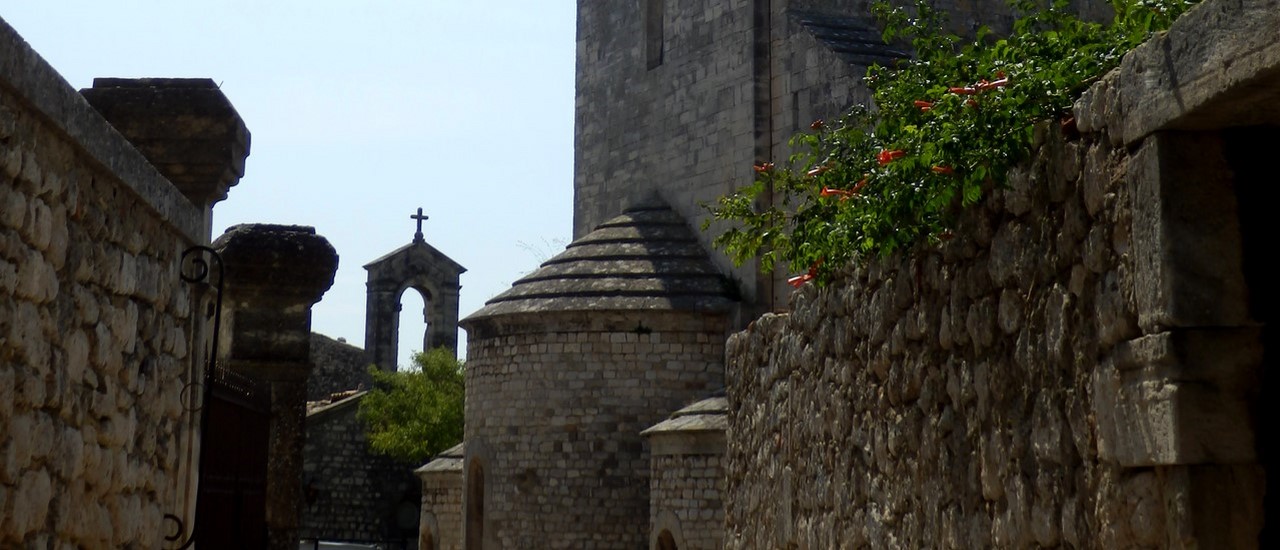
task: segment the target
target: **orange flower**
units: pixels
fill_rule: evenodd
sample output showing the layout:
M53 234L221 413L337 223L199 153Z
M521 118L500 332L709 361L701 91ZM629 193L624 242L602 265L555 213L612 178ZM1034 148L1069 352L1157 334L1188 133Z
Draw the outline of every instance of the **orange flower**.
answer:
M789 278L787 282L791 287L798 288L802 286L807 282L813 279L813 275L807 273L801 275Z
M820 192L820 196L827 198L839 196L843 201L856 194L853 191L837 189L828 187L824 187Z
M771 171L774 167L774 164L770 162L766 162L754 165L753 166L753 170L758 173L763 173Z
M947 89L951 93L959 95L973 95L979 92L978 90L972 87L951 87Z
M1008 82L1008 78L1001 78L997 80L989 82L984 79L980 81L975 85L973 87L980 91L984 91L1007 86Z
M918 100L913 102L914 106L918 108L923 112L927 112L932 109L933 103L928 101Z
M812 169L807 172L807 176L814 177L823 173L827 172L831 168L827 165L821 165Z
M818 119L811 123L810 129L814 130L819 130L824 127L824 123L823 119Z
M882 150L878 155L878 161L881 166L886 165L905 156L906 152L902 150Z
M934 166L930 169L935 173L945 175L949 175L954 173L954 169L952 167L943 165Z
M807 282L817 277L819 267L824 263L825 259L823 258L813 263L810 267L807 273L788 279L788 284L793 287L798 288Z
M865 187L868 182L868 178L864 176L850 191L850 193L855 194L859 192L863 187Z

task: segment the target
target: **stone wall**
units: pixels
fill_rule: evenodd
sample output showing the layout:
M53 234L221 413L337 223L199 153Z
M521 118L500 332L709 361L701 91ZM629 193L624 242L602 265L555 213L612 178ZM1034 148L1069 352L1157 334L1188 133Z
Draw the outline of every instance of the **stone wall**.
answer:
M773 2L777 24L769 27L770 8L765 2L741 0L647 1L630 3L578 2L577 100L575 134L575 239L656 191L688 221L700 220L704 215L701 205L751 182L753 163L780 157L791 127L821 117L834 117L860 95L854 86L860 73L838 59L780 14L789 2ZM751 301L760 296L760 310L769 310L770 283L759 280L754 266L734 267L725 257L714 259L725 272L734 272ZM646 12L654 3L663 4L661 37L645 32ZM655 42L662 44L661 63L650 67L648 48ZM711 233L701 234L708 249ZM772 56L770 46L780 51Z
M679 549L722 549L724 514L722 496L724 481L721 454L678 454L653 457L651 468L652 475L650 499L652 515L656 532L652 534L659 537L667 523L676 525L671 531ZM665 520L664 513L670 513L676 521Z
M419 550L461 550L463 546L463 500L464 488L462 467L464 456L463 444L459 445L445 451L415 472L422 482L422 513L420 523Z
M366 541L414 541L418 538L419 484L412 472L413 466L371 452L368 446L365 424L357 417L359 400L365 393L359 393L335 402L314 407L307 415L303 470L305 502L300 533L303 539Z
M483 522L484 548L537 548L556 547L633 548L646 543L648 524L649 453L639 433L677 408L722 386L724 316L689 312L550 312L466 321L469 333L466 372L466 465L468 510L472 495L483 494L483 518L465 518ZM473 465L483 469L483 487L474 486Z
M1228 129L1238 125L1274 124L1280 116L1269 105L1280 86L1280 50L1268 30L1280 23L1276 1L1203 4L1093 87L1074 109L1080 135L1049 124L1039 127L1035 158L980 205L964 213L948 243L851 268L824 289L810 284L793 294L791 314L765 316L729 341L726 548L867 546L876 547L1256 547L1262 527L1267 444L1255 436L1269 383L1258 389L1268 334L1258 328L1271 311L1257 300L1269 278L1244 270L1267 256L1253 202L1274 175L1260 155L1280 141L1272 128ZM1222 70L1221 59L1246 60ZM1249 33L1235 26L1249 20Z
M0 547L159 548L174 526L163 518L168 512L183 517L193 502L190 435L192 417L183 402L194 354L192 323L194 291L179 278L180 253L190 245L209 242L203 212L188 201L5 24L0 22L0 213L0 427Z
M809 285L794 295L790 315L767 315L730 341L729 547L828 547L839 544L876 547L1093 546L1120 547L1154 542L1163 528L1153 511L1151 472L1125 472L1098 459L1091 377L1122 340L1138 335L1129 257L1131 206L1122 181L1127 154L1092 137L1064 141L1054 127L1029 170L1015 174L1009 184L970 213L944 246L858 268L824 289Z
M322 334L312 333L310 341L310 360L314 366L308 378L307 397L308 401L317 401L327 399L331 394L351 390L372 388L372 379L367 370L368 363L364 350L340 340L335 340Z

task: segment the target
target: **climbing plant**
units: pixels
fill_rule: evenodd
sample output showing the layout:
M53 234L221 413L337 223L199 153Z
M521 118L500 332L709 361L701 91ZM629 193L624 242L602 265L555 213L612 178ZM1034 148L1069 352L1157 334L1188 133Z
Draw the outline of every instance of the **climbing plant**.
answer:
M978 202L992 186L1002 184L1009 169L1030 154L1036 123L1055 119L1065 131L1074 128L1069 107L1082 91L1119 63L1122 55L1168 25L1196 0L1111 0L1116 15L1110 24L1083 21L1070 11L1065 0L1044 7L1031 0L1018 0L1011 5L1020 16L1007 36L997 37L982 27L970 41L944 31L945 17L922 0L909 10L880 3L873 9L884 26L885 42L910 42L916 57L890 66L871 66L865 79L874 99L874 107L855 106L836 122L817 121L790 141L794 154L786 160L756 164L754 183L708 206L713 218L730 221L732 226L714 241L739 263L757 256L767 271L779 262L804 273L790 280L795 287L809 280L825 281L834 269L863 255L883 255L924 240L947 240L957 211ZM769 208L758 207L765 193L777 198Z

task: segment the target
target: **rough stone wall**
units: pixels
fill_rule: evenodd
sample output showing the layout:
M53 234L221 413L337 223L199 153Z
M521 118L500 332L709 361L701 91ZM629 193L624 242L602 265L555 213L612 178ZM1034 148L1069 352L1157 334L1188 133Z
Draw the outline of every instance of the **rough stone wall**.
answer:
M719 549L723 547L724 508L722 497L724 486L723 456L716 454L677 454L653 457L650 505L651 514L660 529L662 525L661 512L670 512L678 522L678 535L679 548L691 550Z
M711 392L723 384L723 316L678 312L557 312L520 319L508 318L472 322L469 331L466 373L466 474L475 463L484 468L484 548L634 548L648 544L649 455L640 431L664 418L670 412Z
M417 519L420 512L419 483L412 473L412 466L369 451L364 424L357 417L359 395L329 406L328 410L319 410L308 415L306 425L305 459L303 469L305 505L303 509L301 535L303 539L386 541L416 540L418 535ZM401 516L414 521L403 527L398 525Z
M729 342L730 413L727 523L729 548L869 546L876 547L1024 547L1029 546L1120 547L1160 544L1165 524L1153 469L1123 469L1099 458L1093 382L1100 364L1121 342L1138 335L1132 274L1129 194L1123 184L1128 153L1094 134L1068 141L1052 126L1029 169L1012 175L1007 189L994 190L982 205L965 214L954 239L937 250L925 250L856 268L825 289L809 285L793 295L792 314L765 316Z
M363 349L318 333L312 333L310 343L310 359L314 366L308 378L307 401L317 401L326 399L333 393L363 388L368 389L372 387L372 380L367 371L368 362Z
M726 528L728 548L865 546L878 547L1271 547L1276 534L1266 527L1268 476L1276 454L1264 432L1271 389L1267 294L1274 275L1259 196L1276 178L1268 156L1277 142L1280 51L1272 31L1280 21L1280 2L1209 0L1129 55L1078 101L1073 112L1082 136L1063 137L1055 126L1042 126L1032 162L960 219L951 242L850 269L829 287L807 286L793 295L791 315L766 315L730 341Z
M189 346L193 292L179 277L180 252L207 237L199 226L203 216L164 179L6 25L0 22L0 125L0 427L0 546L11 548L161 548L163 536L174 530L163 514L184 514L191 471L182 464L189 452L185 438L190 418L182 402L192 351Z

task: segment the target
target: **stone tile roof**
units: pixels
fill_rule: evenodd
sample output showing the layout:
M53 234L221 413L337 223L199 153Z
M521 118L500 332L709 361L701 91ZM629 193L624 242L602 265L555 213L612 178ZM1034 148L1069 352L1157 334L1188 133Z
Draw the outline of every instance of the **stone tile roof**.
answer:
M727 398L722 394L702 400L676 411L667 419L641 432L645 437L665 433L680 432L722 431L727 430L727 417L728 407Z
M885 43L881 33L871 16L854 17L793 10L789 10L788 15L824 45L851 65L868 66L875 64L888 65L897 60L911 57L911 53L904 49Z
M306 416L310 418L327 412L344 408L357 404L362 397L369 392L362 390L349 390L345 391L332 393L328 398L320 400L306 402Z
M461 443L442 452L430 461L417 469L413 471L419 475L426 473L441 472L461 472L464 457L465 443Z
M515 282L512 288L489 300L483 308L469 316L464 322L508 314L560 311L649 310L727 311L736 301L736 290L711 262L695 235L680 215L664 204L653 202L635 207L597 227L594 231L571 243L564 252L548 260L537 270Z

